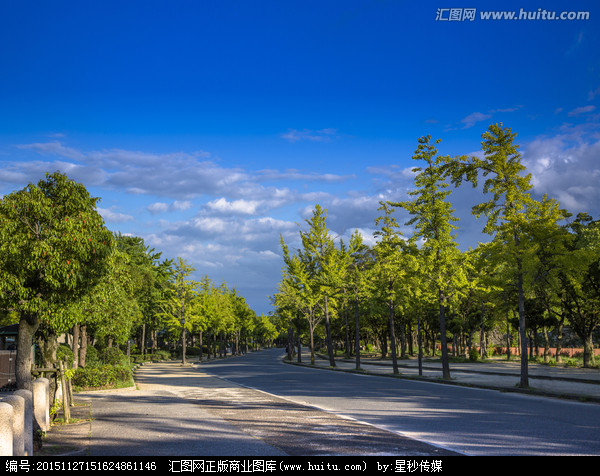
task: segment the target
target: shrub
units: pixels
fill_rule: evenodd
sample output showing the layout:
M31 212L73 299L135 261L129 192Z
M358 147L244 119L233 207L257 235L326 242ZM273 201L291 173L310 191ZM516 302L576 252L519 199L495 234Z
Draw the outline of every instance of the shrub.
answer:
M171 359L171 354L169 351L165 350L157 350L157 351L149 355L152 360L167 360Z
M86 350L85 367L97 367L103 364L100 360L99 354L96 348L90 345L87 345Z
M118 347L107 347L100 352L100 359L104 364L111 365L121 365L124 363L125 355Z
M62 344L57 348L56 356L57 354L57 362L67 362L68 366L71 367L74 359L74 355L72 349L68 345Z
M474 362L479 360L480 356L478 349L474 348L471 348L470 352L469 350L469 360Z
M72 380L74 387L79 388L92 388L107 387L127 385L131 383L131 372L130 368L125 366L105 365L98 367L94 367L78 368L74 373Z

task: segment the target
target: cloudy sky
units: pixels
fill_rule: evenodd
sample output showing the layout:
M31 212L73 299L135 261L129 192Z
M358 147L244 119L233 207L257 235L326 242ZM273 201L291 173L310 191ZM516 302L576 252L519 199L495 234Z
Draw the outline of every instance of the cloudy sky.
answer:
M293 0L51 1L24 0L0 4L0 195L12 192L57 170L82 183L101 200L99 210L111 230L138 236L169 258L182 257L195 266L197 274L236 287L258 313L271 311L269 300L281 275L280 234L293 245L301 226L317 202L327 209L331 232L344 238L357 228L371 241L379 200L401 200L412 186L411 157L421 135L442 139L440 154L477 154L483 133L490 123L501 122L517 133L524 161L532 175L536 194L548 193L570 211L600 216L600 8L595 1L452 2L388 0ZM483 224L470 218L469 209L483 197L467 187L452 194L461 223L458 238L463 247L476 244ZM481 13L500 10L519 13L535 13L536 20L484 20ZM562 12L589 12L589 19L543 19ZM472 20L467 9L477 7Z

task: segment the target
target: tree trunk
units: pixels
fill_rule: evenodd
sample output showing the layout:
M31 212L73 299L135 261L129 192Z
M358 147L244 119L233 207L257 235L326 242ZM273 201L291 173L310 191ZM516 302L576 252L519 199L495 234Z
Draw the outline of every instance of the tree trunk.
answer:
M146 325L144 322L142 325L142 330L141 343L140 347L142 357L145 355L146 351L145 352L146 344L145 345L146 337Z
M22 313L20 318L17 342L17 352L15 368L16 372L16 381L18 389L23 389L32 391L32 380L31 371L32 365L31 356L31 352L34 336L39 324L37 317L36 315Z
M324 298L325 326L326 328L326 342L329 360L331 367L335 367L335 358L334 358L332 342L330 327L328 307L328 298L326 295Z
M78 368L79 360L79 356L78 358L79 353L80 327L79 323L73 326L73 341L72 346L73 358L73 362L72 364L74 369Z
M525 317L523 281L523 275L521 269L521 261L518 259L518 299L519 321L519 328L521 339L521 374L519 387L524 388L529 388L528 377L528 370L527 341Z
M350 332L348 317L348 308L345 304L343 312L344 316L345 338L345 357L348 358L351 356Z
M442 365L442 369L443 379L450 379L450 374L448 354L446 332L445 305L445 297L442 291L440 289L439 294L439 315L440 337L441 347Z
M423 375L422 361L423 353L422 345L421 330L421 314L422 313L418 312L417 319L417 343L418 351L417 349L418 355L418 371L419 377Z
M583 358L583 368L589 368L593 362L594 358L593 357L594 350L593 349L593 345L592 332L583 340L584 347Z
M199 361L202 362L203 356L203 331L200 330L199 333Z
M293 360L294 342L293 328L291 320L288 320L288 330L287 349L288 359L290 362Z
M310 331L310 349L311 365L314 365L315 363L314 338L314 330L311 326Z
M511 343L510 328L509 315L509 311L508 302L506 302L506 334L507 356L507 360L510 360L511 356Z
M563 329L563 327L564 317L561 317L557 330L556 349L556 353L555 357L556 359L556 363L558 364L562 362L561 352L562 352Z
M87 330L87 325L80 325L80 341L81 345L79 351L79 358L78 367L85 367L86 363L87 345L88 341Z
M42 366L45 368L58 368L57 357L58 339L55 333L49 333L46 335L38 337L38 345L42 360ZM59 383L57 378L61 377L57 371L50 380L50 388L49 392L50 396L49 400L51 405L54 403L57 387Z
M395 335L394 320L394 308L393 301L390 300L389 307L390 310L389 315L389 325L390 339L390 343L392 358L392 365L394 375L399 373L398 369L396 349Z
M356 369L359 370L360 368L360 340L359 317L359 303L358 298L355 302L355 308L354 312L355 316L355 347Z

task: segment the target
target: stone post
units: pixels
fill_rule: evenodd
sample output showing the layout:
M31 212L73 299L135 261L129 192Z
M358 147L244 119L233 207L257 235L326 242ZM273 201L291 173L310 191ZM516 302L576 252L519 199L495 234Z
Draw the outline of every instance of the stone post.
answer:
M13 442L12 446L13 456L24 456L24 435L25 413L25 401L23 397L14 394L10 394L1 398L1 401L12 406L13 410L12 432Z
M41 430L45 432L49 430L50 426L49 405L50 405L49 398L49 380L46 378L37 378L32 382L33 386L33 410L34 420L39 428Z
M31 390L19 389L14 392L14 394L23 397L25 406L24 419L24 456L32 456L33 454L33 398Z
M9 404L4 402L0 402L0 456L13 456L13 407Z

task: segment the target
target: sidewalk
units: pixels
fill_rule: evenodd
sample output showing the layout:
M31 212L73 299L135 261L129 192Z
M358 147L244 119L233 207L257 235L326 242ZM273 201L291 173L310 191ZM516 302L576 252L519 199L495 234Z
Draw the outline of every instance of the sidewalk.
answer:
M282 455L279 450L248 434L197 404L194 398L186 398L198 391L226 395L238 386L195 370L192 365L183 365L175 361L149 363L138 368L135 375L135 386L122 389L91 391L74 394L75 405L71 409L72 424L54 424L46 434L42 450L34 452L34 456L145 456L226 455Z
M418 359L398 360L398 378L413 378L442 383L517 392L529 394L572 399L588 402L600 403L600 370L596 369L553 367L541 364L528 363L529 389L518 388L520 381L520 360L500 360L492 362L450 363L450 381L443 381L440 360L422 359L422 375L419 376ZM356 370L356 360L335 357L336 370L356 372L394 377L391 359L369 358L361 357L360 370ZM331 369L328 358L322 354L317 354L315 362L316 366ZM302 352L302 365L310 364L310 354Z

